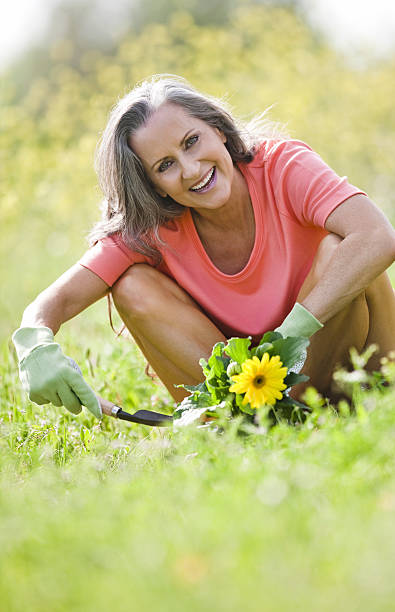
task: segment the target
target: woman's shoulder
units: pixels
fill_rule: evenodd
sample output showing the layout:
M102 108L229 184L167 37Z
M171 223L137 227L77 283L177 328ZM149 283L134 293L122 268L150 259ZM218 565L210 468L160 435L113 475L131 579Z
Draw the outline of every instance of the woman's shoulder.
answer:
M121 232L115 232L99 238L92 243L88 252L97 254L102 253L108 258L114 260L125 259L131 263L146 263L155 267L164 255L167 248L178 244L180 236L183 232L185 223L186 211L178 217L168 220L159 226L157 234L151 233L144 234L141 240L137 241L127 237L123 236ZM147 245L151 250L146 249Z
M256 146L256 148L253 160L247 165L250 167L260 167L272 161L277 161L281 158L288 159L301 152L306 151L313 151L311 147L302 140L289 138L271 138L264 140Z
M133 262L136 258L143 261L144 257L127 242L122 236L120 232L116 232L107 235L100 238L90 245L90 249L103 252L105 252L107 256L112 256L116 257L122 255L127 257Z

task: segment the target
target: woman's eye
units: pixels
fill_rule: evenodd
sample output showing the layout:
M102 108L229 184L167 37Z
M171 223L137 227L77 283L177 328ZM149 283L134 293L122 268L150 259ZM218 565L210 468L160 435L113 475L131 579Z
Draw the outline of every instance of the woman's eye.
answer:
M185 146L186 144L186 148L189 148L199 140L199 136L197 135L196 135L189 137L186 141Z
M158 168L159 173L160 172L163 172L169 168L172 162L170 160L166 160L162 162L161 163Z
M186 139L185 144L185 148L188 149L194 145L199 139L199 135L194 135ZM163 172L167 170L172 164L172 160L165 160L161 162L161 163L158 167L158 171L162 173Z

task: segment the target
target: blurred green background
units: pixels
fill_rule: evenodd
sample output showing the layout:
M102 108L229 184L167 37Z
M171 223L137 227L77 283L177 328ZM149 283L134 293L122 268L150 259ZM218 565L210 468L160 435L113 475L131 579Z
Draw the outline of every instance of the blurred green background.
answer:
M98 204L101 198L93 168L94 148L112 105L139 80L155 73L167 72L181 75L205 92L226 98L238 115L248 119L272 105L269 117L285 125L290 135L308 142L336 171L367 192L394 222L395 215L395 119L394 104L395 56L363 62L351 62L333 49L320 33L311 27L299 2L197 1L160 0L130 3L122 28L91 19L95 1L59 2L53 13L45 36L1 71L1 157L0 161L1 217L0 261L2 284L0 315L0 337L8 336L19 323L23 308L44 288L79 258L87 247L86 234L99 215ZM82 326L86 319L105 322L104 301L82 316Z

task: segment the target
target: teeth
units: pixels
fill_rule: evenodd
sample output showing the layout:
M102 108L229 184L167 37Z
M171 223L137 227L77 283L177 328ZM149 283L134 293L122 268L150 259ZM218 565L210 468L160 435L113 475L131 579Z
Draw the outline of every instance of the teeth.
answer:
M214 170L214 166L210 171L206 178L204 179L198 184L193 187L189 188L194 191L197 190L198 190L206 186L212 177Z

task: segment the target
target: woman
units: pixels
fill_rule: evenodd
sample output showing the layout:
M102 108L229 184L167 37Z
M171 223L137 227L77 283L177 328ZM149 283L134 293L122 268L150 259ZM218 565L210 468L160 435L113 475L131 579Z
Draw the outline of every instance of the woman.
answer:
M110 292L119 314L146 358L175 400L180 401L186 394L175 384L194 384L203 379L198 359L207 356L215 343L227 337L251 335L256 342L266 330L277 328L285 335L312 336L303 371L320 391L329 394L332 374L337 363L346 363L350 346L360 350L374 342L381 348L370 365L377 368L380 357L395 347L395 297L385 271L395 258L395 233L388 220L364 193L338 176L303 142L278 138L249 139L219 101L201 95L180 78L159 76L140 85L118 103L113 111L98 150L97 168L106 203L103 221L92 231L92 248L73 266L29 305L13 338L20 362L21 379L32 401L40 404L49 402L78 414L83 404L100 417L100 403L81 375L72 369L53 337L62 324Z

